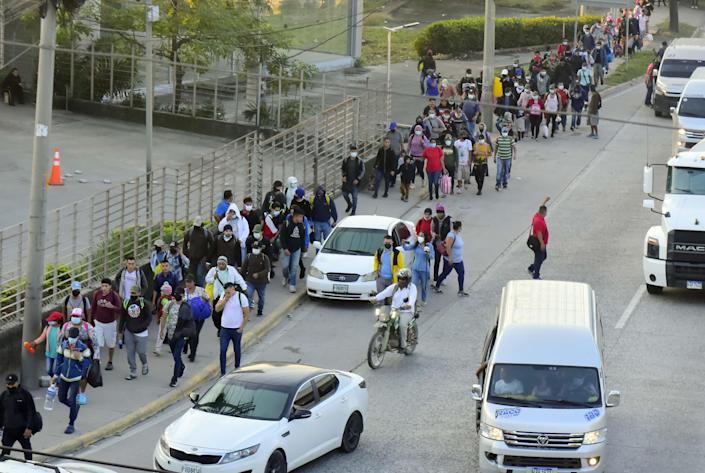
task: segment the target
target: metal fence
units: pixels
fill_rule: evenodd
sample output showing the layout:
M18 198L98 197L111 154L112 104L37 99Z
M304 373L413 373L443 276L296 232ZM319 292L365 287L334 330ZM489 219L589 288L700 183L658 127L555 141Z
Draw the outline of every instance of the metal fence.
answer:
M318 184L325 184L330 191L336 191L340 184L340 164L351 143L357 143L363 155L370 154L376 147L384 127L383 92L370 91L357 96L350 96L293 127L267 139L261 139L254 131L213 151L181 168L162 168L153 172L151 178L143 175L77 202L51 211L46 218L45 275L42 307L47 310L68 295L71 280L80 280L85 287L95 287L104 276L113 277L129 254L142 261L147 258L156 238L179 241L196 216L209 220L213 208L226 188L233 189L237 202L250 195L259 203L273 180L293 175L310 191ZM27 246L27 221L0 230L0 329L9 322L21 318L24 308L26 283L24 263L30 250Z

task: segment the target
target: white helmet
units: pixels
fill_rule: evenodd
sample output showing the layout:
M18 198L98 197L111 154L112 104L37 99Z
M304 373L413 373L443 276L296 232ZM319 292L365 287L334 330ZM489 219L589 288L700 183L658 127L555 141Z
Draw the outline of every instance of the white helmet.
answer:
M406 279L410 280L412 276L411 271L407 268L402 268L398 270L397 275L397 279Z
M504 69L501 71L501 75L504 76L508 75L508 69Z

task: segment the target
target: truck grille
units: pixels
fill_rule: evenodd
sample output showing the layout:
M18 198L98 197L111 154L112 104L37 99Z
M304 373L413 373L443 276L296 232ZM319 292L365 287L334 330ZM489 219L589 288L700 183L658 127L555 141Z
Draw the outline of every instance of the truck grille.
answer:
M503 467L547 467L567 469L572 469L576 470L582 467L580 458L560 458L538 457L510 456L504 455Z
M195 463L204 464L216 464L220 461L221 457L220 455L197 455L188 453L174 448L170 448L170 456L175 459L183 461L187 461Z
M346 273L327 273L326 275L328 280L335 282L354 282L358 280L360 276L358 274Z
M702 140L705 136L705 132L703 132L692 130L686 130L686 131L685 135L687 139Z
M577 449L582 445L583 439L583 434L542 433L511 431L504 431L504 440L507 445L513 447L541 449Z
M705 232L693 231L676 231L669 232L668 245L668 253L667 257L669 261L677 262L698 263L705 263Z

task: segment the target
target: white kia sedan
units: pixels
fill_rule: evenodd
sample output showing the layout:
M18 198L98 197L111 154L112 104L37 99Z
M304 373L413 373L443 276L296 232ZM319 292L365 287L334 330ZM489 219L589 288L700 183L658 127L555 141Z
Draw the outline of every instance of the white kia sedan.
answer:
M337 448L347 453L354 451L359 443L368 407L368 395L364 379L357 374L319 368L307 365L272 362L252 364L234 371L224 376L202 396L192 392L190 397L194 405L181 417L168 426L156 446L154 454L154 468L179 473L286 473Z
M416 234L413 223L396 218L372 215L347 216L338 223L326 240L320 246L320 250L312 262L306 280L307 292L310 297L349 300L365 300L377 293L376 282L376 275L373 270L375 252L383 246L384 236L388 234L392 236L395 247L402 251L402 244ZM410 262L408 253L404 251L404 261L408 267Z

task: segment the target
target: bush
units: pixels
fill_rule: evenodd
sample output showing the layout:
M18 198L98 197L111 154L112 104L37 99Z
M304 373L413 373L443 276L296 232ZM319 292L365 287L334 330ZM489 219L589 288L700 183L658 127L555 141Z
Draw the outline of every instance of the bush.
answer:
M414 42L414 46L417 52L421 57L429 47L436 53L459 57L465 56L474 51L481 51L483 47L484 33L484 18L477 16L432 23L421 32ZM495 49L504 49L531 46L539 46L553 44L560 42L563 36L563 25L565 25L566 36L571 39L575 17L546 17L524 18L511 17L497 19L495 33ZM600 21L601 17L597 16L585 16L579 18L579 26Z

